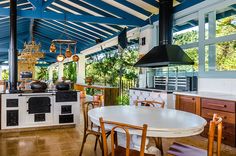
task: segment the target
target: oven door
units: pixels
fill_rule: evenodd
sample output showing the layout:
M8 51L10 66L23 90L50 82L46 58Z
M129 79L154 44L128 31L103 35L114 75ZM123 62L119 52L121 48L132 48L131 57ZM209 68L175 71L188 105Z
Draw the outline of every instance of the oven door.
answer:
M55 95L49 94L25 94L20 97L25 100L22 101L22 106L21 108L23 113L22 113L20 118L22 125L22 127L34 127L47 126L51 126L53 123L53 111L55 100Z
M51 111L51 101L50 97L30 97L27 103L28 103L28 113L31 114L42 113L40 114L45 113L50 113Z

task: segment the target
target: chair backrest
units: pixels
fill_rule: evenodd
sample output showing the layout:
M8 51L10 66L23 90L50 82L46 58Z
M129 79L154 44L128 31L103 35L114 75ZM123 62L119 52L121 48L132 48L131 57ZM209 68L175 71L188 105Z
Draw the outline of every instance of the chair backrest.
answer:
M216 114L215 115L214 113L213 118L210 122L209 128L208 141L208 156L213 156L214 146L214 141L216 128L217 126L217 156L218 156L222 155L220 154L221 148L222 132L222 118L220 117Z
M98 120L100 120L100 124L102 132L102 136L104 152L104 156L108 156L108 148L106 134L105 128L105 124L108 125L112 125L113 127L111 130L111 135L110 133L111 139L111 144L112 156L115 156L115 146L114 148L115 143L114 141L115 135L114 137L116 129L121 129L125 132L126 136L126 154L123 156L129 156L130 150L130 141L131 137L129 131L130 129L134 130L138 130L142 131L140 151L140 156L144 156L145 145L147 129L147 125L145 124L141 127L142 126L137 126L121 123L110 121L104 121L102 117Z
M150 106L154 107L159 106L162 108L164 108L165 103L163 100L162 102L156 101L140 100L136 100L135 103L136 107L137 106L140 104L144 106Z
M82 105L83 110L84 122L84 131L86 131L89 127L89 122L88 111L91 109L95 108L95 106L96 106L100 107L100 105L101 107L100 102L94 101L86 101L88 102L84 102ZM91 122L91 129L93 125Z

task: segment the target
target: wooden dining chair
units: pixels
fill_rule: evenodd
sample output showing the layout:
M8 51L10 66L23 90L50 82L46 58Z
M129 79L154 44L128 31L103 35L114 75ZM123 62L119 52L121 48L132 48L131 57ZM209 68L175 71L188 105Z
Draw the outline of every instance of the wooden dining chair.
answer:
M102 156L155 156L153 155L144 153L145 149L145 145L147 130L147 125L145 124L141 127L142 126L137 126L121 123L110 121L104 121L102 117L100 119L99 117L102 134L103 148L104 155ZM142 131L141 142L140 151L130 149L130 142L131 136L129 132L130 129L134 130L138 130ZM118 147L116 132L117 129L119 129L123 130L126 136L126 148L119 146ZM111 130L111 152L112 153L108 154L108 146L107 139L106 135L105 124L114 126Z
M148 106L157 107L164 108L165 104L165 103L163 100L162 102L156 101L152 100L154 101L142 100L136 100L135 103L136 106L140 106L138 105L144 106Z
M146 106L155 107L164 108L165 104L165 103L163 100L162 102L156 101L140 100L136 100L135 103L136 106L142 105L140 106ZM152 137L153 141L154 140L156 147L160 150L162 155L163 155L164 151L163 153L162 138L158 137Z
M221 154L221 149L222 131L222 118L220 117L216 114L215 115L214 113L213 118L210 122L209 128L208 139L208 148L207 150L199 149L199 148L188 145L177 143L173 143L173 145L171 145L167 153L168 153L169 156L208 156L213 156L214 150L214 145L215 131L217 130L217 156L220 156ZM216 128L217 126L217 129Z
M94 108L97 107L101 107L100 102L94 101L87 101L82 104L83 112L84 121L84 125L83 140L81 148L80 153L79 155L81 156L83 152L84 145L86 142L87 137L90 135L94 135L96 138L94 149L95 151L96 149L98 141L101 149L102 150L103 150L102 145L102 143L99 138L101 137L101 132L100 127L96 126L94 126L92 122L89 120L88 113L89 110Z

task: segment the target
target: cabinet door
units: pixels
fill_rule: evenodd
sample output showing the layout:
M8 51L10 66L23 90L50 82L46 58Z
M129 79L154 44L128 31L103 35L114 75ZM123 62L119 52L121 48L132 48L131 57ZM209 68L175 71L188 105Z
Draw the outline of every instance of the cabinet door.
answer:
M187 96L180 96L179 99L179 110L185 111L187 112L194 113L195 115L196 111L196 101L195 97Z

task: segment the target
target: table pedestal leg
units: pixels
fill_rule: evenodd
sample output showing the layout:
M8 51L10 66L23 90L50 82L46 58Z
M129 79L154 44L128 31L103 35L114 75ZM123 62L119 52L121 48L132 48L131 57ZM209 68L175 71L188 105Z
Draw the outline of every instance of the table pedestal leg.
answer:
M162 143L162 138L158 137L157 138L153 137L154 140L157 148L161 151L161 155L163 156L164 155Z

